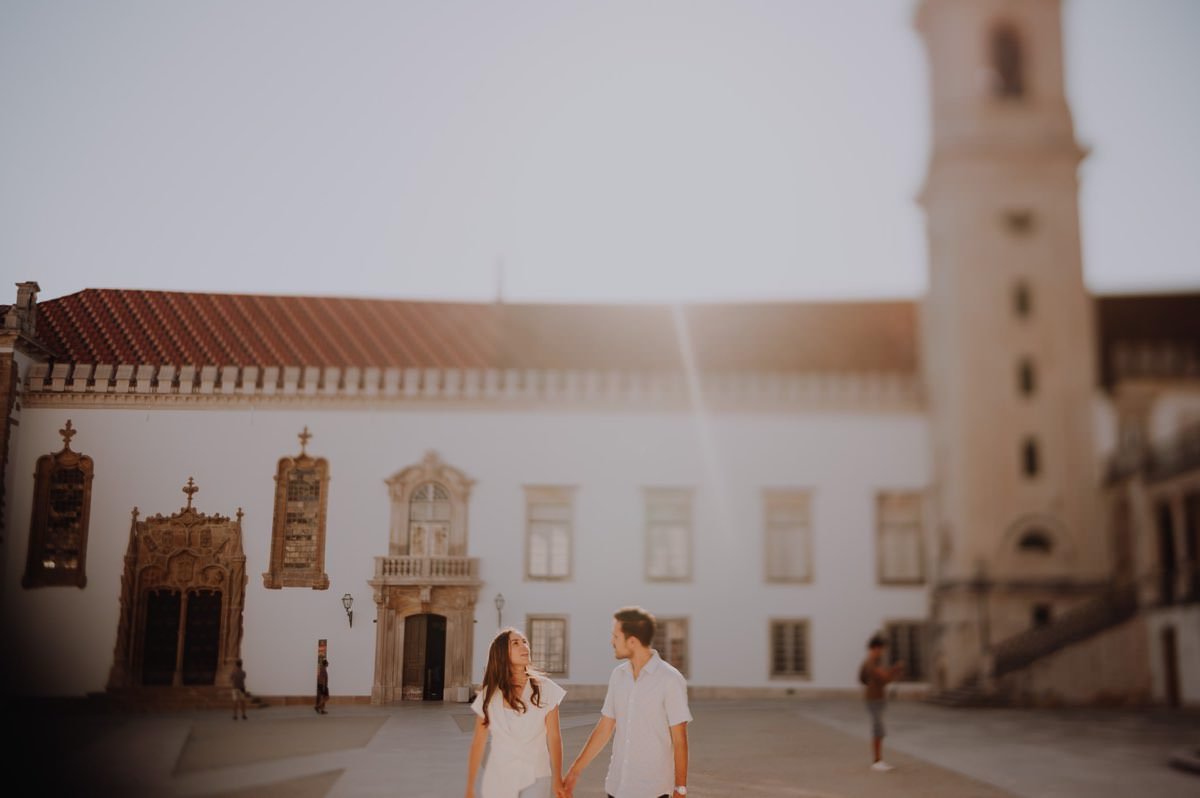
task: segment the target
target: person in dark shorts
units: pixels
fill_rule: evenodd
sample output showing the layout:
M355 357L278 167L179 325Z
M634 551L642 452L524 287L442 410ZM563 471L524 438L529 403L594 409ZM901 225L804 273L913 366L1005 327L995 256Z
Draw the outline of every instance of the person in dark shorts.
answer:
M328 676L328 659L321 658L319 665L317 680L316 701L314 709L318 714L327 714L325 707L329 697Z
M872 721L872 741L873 763L870 768L875 771L886 772L895 768L882 760L882 741L885 735L883 715L886 704L886 686L900 677L903 671L903 663L896 663L888 667L883 660L887 647L887 640L877 633L868 641L868 655L860 667L859 680L864 686L864 695L868 712Z
M240 711L240 719L248 719L246 713L246 704L247 696L245 680L247 675L243 667L243 660L237 659L235 668L231 674L231 680L233 707L233 719L238 720Z

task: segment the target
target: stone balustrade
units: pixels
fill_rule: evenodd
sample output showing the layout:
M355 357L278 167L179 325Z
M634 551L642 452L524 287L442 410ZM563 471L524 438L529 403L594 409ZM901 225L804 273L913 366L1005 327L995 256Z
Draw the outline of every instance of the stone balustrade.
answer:
M375 574L373 582L385 585L424 584L470 584L479 582L479 558L440 556L429 557L407 556L375 557Z
M643 372L519 369L369 368L187 365L59 364L31 365L24 387L27 400L34 404L75 403L127 404L139 403L263 401L290 403L334 400L353 403L412 402L598 404L629 404L691 407L699 402L712 409L790 406L842 408L855 407L914 410L922 408L921 380L912 373L704 373L691 385L683 372Z

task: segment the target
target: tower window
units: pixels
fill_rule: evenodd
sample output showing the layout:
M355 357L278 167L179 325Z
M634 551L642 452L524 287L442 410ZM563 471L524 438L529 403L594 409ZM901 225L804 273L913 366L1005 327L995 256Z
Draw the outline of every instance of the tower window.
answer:
M1013 292L1014 311L1019 318L1027 318L1031 316L1032 312L1032 293L1027 283L1023 281L1017 284Z
M1015 30L1009 25L1001 25L993 30L991 35L990 52L993 78L992 91L993 95L1002 99L1018 99L1024 95L1023 68L1020 38Z
M1018 368L1018 381L1020 393L1024 396L1028 397L1033 395L1036 389L1036 376L1034 366L1031 360L1027 358L1021 361Z
M1039 529L1033 529L1023 533L1018 542L1018 549L1022 552L1041 554L1049 554L1053 547L1050 537L1043 531Z
M1037 476L1040 470L1040 462L1038 446L1036 440L1032 438L1027 438L1024 442L1022 448L1022 466L1024 475L1031 478Z
M1034 216L1032 212L1026 209L1020 209L1018 210L1009 210L1003 213L1003 221L1006 229L1011 233L1015 235L1025 235L1032 232L1034 224Z
M1040 603L1034 605L1032 609L1032 623L1035 628L1047 626L1052 622L1052 607L1048 604Z

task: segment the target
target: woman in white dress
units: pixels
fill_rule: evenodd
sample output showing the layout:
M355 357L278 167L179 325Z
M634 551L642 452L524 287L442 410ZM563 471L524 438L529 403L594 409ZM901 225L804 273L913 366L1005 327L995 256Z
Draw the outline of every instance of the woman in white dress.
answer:
M481 782L479 798L568 798L561 779L562 749L558 707L566 693L562 688L530 667L530 646L524 635L516 629L508 628L501 631L492 641L482 687L471 707L477 716L468 762L468 781L464 798L476 798L475 784L489 734L491 739L491 748Z

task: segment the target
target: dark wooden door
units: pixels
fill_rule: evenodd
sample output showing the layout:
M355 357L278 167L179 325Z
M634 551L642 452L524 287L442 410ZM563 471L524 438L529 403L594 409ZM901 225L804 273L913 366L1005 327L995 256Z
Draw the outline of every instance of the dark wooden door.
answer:
M405 618L402 687L402 695L405 700L415 700L424 696L424 669L428 615L414 615Z
M1178 666L1178 657L1176 632L1174 627L1167 627L1162 630L1162 651L1164 670L1166 704L1171 707L1180 707L1180 692Z
M161 589L149 591L146 596L145 617L142 640L142 684L154 686L169 686L173 684L178 655L181 596L178 591Z
M447 622L445 616L435 615L428 615L425 653L425 665L424 700L441 701L443 697L445 668L445 647Z
M214 590L198 590L188 592L182 670L182 680L184 685L214 685L219 655L222 594Z
M1172 510L1168 503L1162 502L1158 506L1156 511L1160 554L1160 580L1161 602L1165 604L1173 604L1176 596L1175 584L1177 573L1177 567Z

